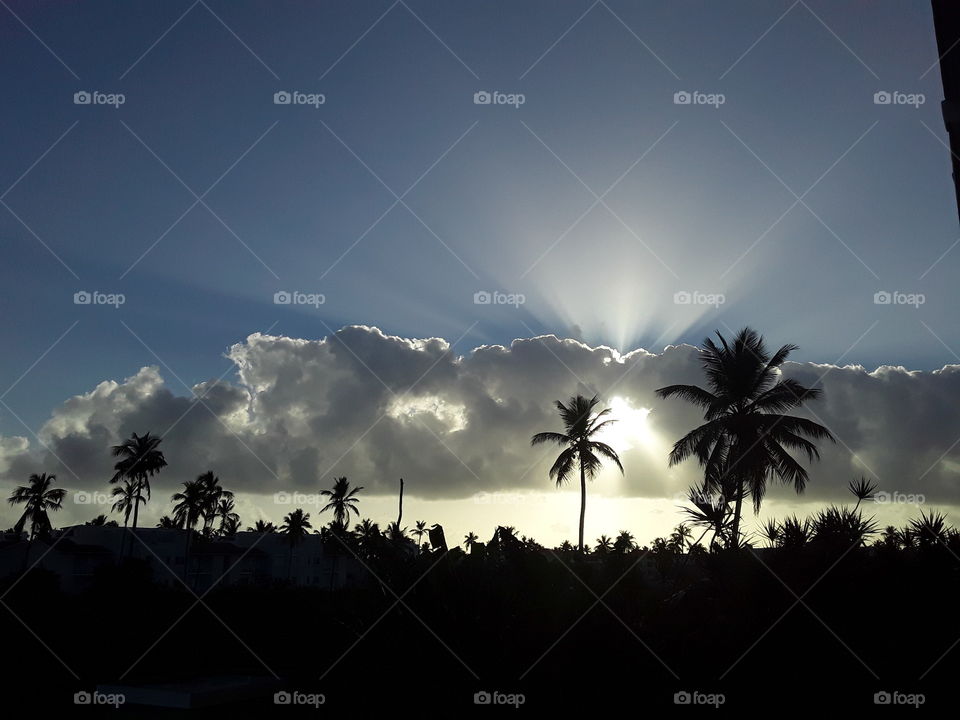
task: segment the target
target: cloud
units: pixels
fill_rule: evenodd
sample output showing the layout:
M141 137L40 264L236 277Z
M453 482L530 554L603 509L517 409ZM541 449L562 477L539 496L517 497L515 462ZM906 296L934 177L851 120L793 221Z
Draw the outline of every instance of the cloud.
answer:
M552 402L579 393L599 393L608 403L616 396L633 408L650 408L647 431L623 452L625 477L610 472L598 479L592 493L651 498L673 497L699 478L695 461L668 469L665 456L674 441L701 421L697 411L681 402L656 400L653 390L666 384L703 381L695 347L671 345L658 354L639 349L624 355L611 348L550 336L516 340L508 347L488 344L460 356L441 338L409 339L387 335L375 327L349 326L320 341L255 334L228 349L237 373L231 381L210 381L194 386L192 398L172 394L157 367L146 367L121 382L109 380L55 408L35 439L0 437L0 474L10 484L22 482L30 472L53 471L69 489L104 489L113 469L108 447L133 432L161 433L169 466L154 483L154 493L165 499L176 485L210 468L229 487L241 493L271 494L280 490L314 492L344 474L371 494L393 493L401 476L420 498L459 499L484 491L549 489L550 448L530 448L529 437L536 431L559 428ZM811 415L834 431L839 443L822 445L822 461L812 464L806 500L842 500L847 480L862 475L875 478L890 492L923 493L929 502L956 503L960 494L960 410L960 365L927 373L886 366L870 372L862 367L788 362L784 374L824 388L824 397L810 406ZM781 488L771 495L787 499L791 491Z

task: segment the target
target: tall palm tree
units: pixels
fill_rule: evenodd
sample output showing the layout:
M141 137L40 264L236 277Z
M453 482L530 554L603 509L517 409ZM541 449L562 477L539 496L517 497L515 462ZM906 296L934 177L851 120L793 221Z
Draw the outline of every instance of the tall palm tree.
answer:
M464 546L467 550L472 552L473 546L479 541L479 537L471 531L464 538Z
M560 401L555 402L564 426L564 432L540 432L532 437L531 444L554 443L564 448L549 471L549 477L556 480L558 488L565 483L578 466L580 474L581 502L579 525L579 551L584 552L584 527L586 496L586 478L593 479L602 467L602 457L610 460L623 472L623 468L617 452L608 445L592 438L602 429L616 420L604 419L610 412L609 408L594 412L599 401L596 395L590 400L579 394L570 399L567 405Z
M174 503L173 512L173 520L177 527L184 528L189 531L193 530L200 520L207 507L207 499L206 490L202 481L202 475L196 480L183 482L183 490L172 495L170 500Z
M239 514L235 512L235 507L233 497L221 499L215 508L215 514L220 520L220 524L219 531L221 535L225 535L225 528L228 526L233 527L235 534L235 529L239 523Z
M27 521L30 525L30 539L48 534L52 528L48 513L60 510L66 493L65 489L55 489L51 487L56 479L56 475L44 473L34 474L29 475L27 486L18 486L7 500L12 505L24 505L24 511L14 528L14 532L18 535L22 533Z
M705 422L676 442L668 458L671 467L694 455L705 470L705 487L722 493L728 475L733 478L736 500L729 546L738 545L742 499L747 494L752 495L755 512L759 512L769 480L776 478L785 483L792 483L797 493L802 493L809 478L805 469L788 450L804 452L809 462L820 457L813 440L835 440L828 429L809 419L783 414L819 397L822 391L803 386L795 380L782 378L780 367L798 346L787 344L772 354L767 351L762 336L747 326L729 342L718 332L719 345L709 338L703 342L701 360L709 389L691 385L672 385L656 390L660 398L679 397L703 409Z
M112 453L114 457L120 458L114 466L115 473L110 482L115 483L122 480L130 480L137 484L138 491L145 491L147 500L150 499L151 492L149 479L167 465L162 451L157 449L162 439L147 432L142 437L134 433L120 444L112 447ZM133 515L133 529L137 528L139 503L134 506Z
M294 547L302 542L304 538L308 535L312 526L309 520L310 515L304 513L302 509L298 508L283 518L285 522L279 527L279 532L286 535L289 547L288 566L288 579L289 581L292 569L292 557Z
M174 503L173 512L173 521L177 528L185 528L184 549L184 582L189 582L189 551L194 529L208 508L208 496L203 474L195 480L183 482L183 490L172 495L170 500Z
M351 510L359 517L359 511L355 504L360 500L354 496L364 487L350 488L350 484L346 477L336 478L333 489L321 491L321 495L329 498L329 502L320 510L321 513L332 509L334 514L334 523L342 529L345 529L349 520Z

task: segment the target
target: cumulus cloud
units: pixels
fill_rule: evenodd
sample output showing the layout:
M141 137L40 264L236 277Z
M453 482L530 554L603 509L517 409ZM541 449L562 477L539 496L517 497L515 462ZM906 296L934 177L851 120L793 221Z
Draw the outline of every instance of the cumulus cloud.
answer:
M312 340L256 334L228 349L237 373L230 381L210 381L194 386L192 397L172 394L157 367L146 367L121 382L109 380L55 408L35 439L0 437L0 473L7 483L21 483L30 472L55 472L67 488L104 489L113 469L108 447L133 432L161 434L169 466L154 483L154 492L165 498L174 486L211 468L232 490L267 495L282 490L312 492L344 474L372 494L394 492L398 477L404 477L422 498L459 499L483 491L549 489L550 449L529 447L529 437L536 431L559 428L552 402L579 392L621 402L621 407L650 409L645 428L624 428L616 438L623 443L624 478L609 474L597 481L595 491L614 495L654 498L673 497L699 478L695 462L668 469L665 457L672 442L701 421L697 411L681 402L656 400L654 389L671 383L702 383L697 348L673 345L656 354L641 349L622 355L613 349L550 336L516 340L508 347L490 344L459 355L441 338L409 339L387 335L373 327L349 326L324 339ZM847 480L862 475L875 478L886 491L924 493L929 501L956 504L960 472L960 407L960 365L926 373L885 366L871 372L861 367L788 362L784 374L823 388L825 397L809 406L813 417L833 430L839 443L822 445L822 461L812 464L806 500L842 499ZM787 498L787 489L772 493Z

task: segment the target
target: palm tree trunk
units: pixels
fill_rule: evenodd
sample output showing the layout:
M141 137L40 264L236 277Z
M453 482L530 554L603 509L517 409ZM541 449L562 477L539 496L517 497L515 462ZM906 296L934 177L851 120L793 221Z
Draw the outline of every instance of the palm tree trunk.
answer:
M585 511L586 495L585 472L582 459L581 458L580 465L581 504L579 524L579 552L582 553L584 549L584 531Z
M739 478L737 484L737 496L734 519L731 536L728 542L728 548L734 547L735 543L738 547L739 531L743 494L743 479Z
M139 499L142 489L142 481L138 481L137 485L136 494L134 501L134 509L133 528L135 532L138 522Z

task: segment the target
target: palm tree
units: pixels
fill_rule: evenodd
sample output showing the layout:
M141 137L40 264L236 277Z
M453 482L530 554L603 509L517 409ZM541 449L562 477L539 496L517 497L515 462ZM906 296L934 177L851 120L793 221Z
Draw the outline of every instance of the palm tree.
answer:
M135 481L127 480L121 485L113 488L112 495L116 499L111 508L111 512L122 512L124 517L124 529L128 526L131 513L135 511L135 507L146 502L139 485Z
M209 536L213 521L218 517L218 507L220 502L224 500L233 500L234 494L230 491L226 490L221 486L219 478L210 470L198 476L197 480L202 490L203 500L201 514L203 518L203 536Z
M276 528L273 523L260 519L262 520L257 520L254 526L250 526L246 529L249 532L268 533L272 533L276 532Z
M173 521L177 527L192 531L197 525L207 506L207 497L202 474L195 481L183 481L183 490L172 495L170 500L175 503L173 509Z
M240 520L239 515L233 514L224 521L221 526L220 532L222 537L234 537L240 528Z
M230 497L221 499L217 505L215 511L215 516L220 518L220 524L219 531L221 535L225 535L225 528L229 526L234 528L234 534L239 523L239 514L235 512L234 500Z
M138 487L138 492L146 490L146 500L150 499L150 483L149 479L167 465L162 451L157 449L163 438L152 436L148 431L142 436L132 433L131 437L112 448L112 455L121 459L114 465L115 473L110 482L115 483L121 480L130 480L136 483ZM136 503L133 510L133 529L137 528L139 503Z
M183 490L172 495L170 500L175 503L173 509L173 521L176 527L186 529L184 543L184 581L189 581L189 550L195 527L208 508L208 497L205 476L201 475L195 481L183 481Z
M118 523L113 520L108 520L106 515L101 514L83 524L87 526L110 527L118 527Z
M473 546L479 541L479 537L471 531L464 538L464 546L468 551L472 552Z
M876 496L877 485L861 476L860 481L849 481L848 488L853 495L858 499L854 509L855 512L863 500L873 500Z
M613 550L613 541L607 535L601 535L597 542L595 552L600 555L605 555Z
M425 521L415 521L415 528L412 532L412 534L417 536L417 544L419 550L420 546L421 548L423 535L428 533Z
M30 525L30 540L37 536L43 536L48 534L52 528L48 513L60 510L66 493L66 489L52 489L52 485L56 479L56 475L44 473L34 474L29 475L27 486L18 486L7 500L12 505L25 505L24 512L12 530L19 536L28 521Z
M624 530L619 533L614 543L613 547L614 551L621 553L628 553L635 549L636 545L634 537L629 531Z
M342 529L346 528L351 511L359 517L359 511L356 506L359 499L353 496L364 488L362 487L350 488L350 484L346 477L336 478L333 489L321 491L321 495L330 498L329 502L321 509L321 513L331 509L334 513L334 523Z
M292 560L293 550L295 546L301 543L304 538L308 535L312 526L309 520L310 515L304 513L302 509L298 508L283 518L285 522L279 527L279 532L287 535L289 547L288 568L288 579L289 581L292 569Z
M811 440L835 440L827 428L808 419L782 414L820 396L820 389L806 388L793 379L782 379L780 367L797 346L786 344L771 355L766 349L762 336L750 328L743 328L730 344L718 331L719 346L709 337L703 342L701 360L710 390L692 385L671 385L655 391L661 399L677 396L702 408L706 422L676 442L668 458L671 467L694 455L705 470L705 486L722 493L725 477L733 477L736 501L731 535L727 546L738 544L742 499L748 493L752 496L755 512L759 512L769 479L776 478L785 483L792 483L797 493L803 492L808 478L807 472L787 450L803 451L809 461L820 458L817 447Z
M692 536L692 531L684 523L680 523L672 533L668 542L670 548L675 552L679 553L683 552Z
M163 515L160 519L155 527L162 529L179 529L178 525L174 519L167 515Z
M599 401L596 395L590 400L579 394L571 398L566 405L560 401L555 402L564 426L564 432L540 432L532 437L531 444L554 443L564 448L549 471L549 477L556 480L557 487L562 486L579 465L580 474L581 504L579 526L579 551L584 552L584 527L587 478L593 479L602 467L602 457L610 460L623 472L623 467L615 450L605 443L592 439L599 431L615 421L602 419L611 412L609 408L597 412L593 411Z

